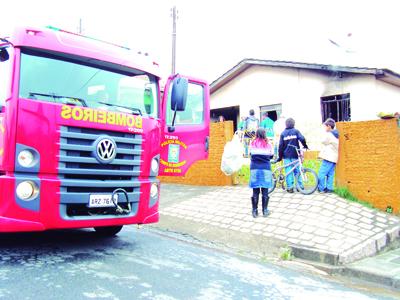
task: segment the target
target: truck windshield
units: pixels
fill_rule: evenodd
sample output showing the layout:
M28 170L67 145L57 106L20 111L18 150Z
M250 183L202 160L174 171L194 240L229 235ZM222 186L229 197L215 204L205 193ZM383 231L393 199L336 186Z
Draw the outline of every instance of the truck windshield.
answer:
M24 98L44 101L96 108L100 109L147 115L154 117L158 117L158 96L157 85L155 76L133 69L129 73L125 70L119 72L117 65L115 69L110 69L110 64L103 68L81 64L68 59L57 59L44 56L34 55L26 53L21 53L21 60L20 83L19 97Z

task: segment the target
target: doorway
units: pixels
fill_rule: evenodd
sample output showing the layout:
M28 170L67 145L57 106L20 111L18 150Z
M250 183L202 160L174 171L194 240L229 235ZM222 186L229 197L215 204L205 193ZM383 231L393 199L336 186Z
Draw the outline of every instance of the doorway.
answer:
M226 122L227 121L233 121L234 131L238 130L237 129L239 114L239 106L231 106L233 107L229 107L214 109L210 110L211 118L211 122L218 122L219 118L219 116L223 116Z

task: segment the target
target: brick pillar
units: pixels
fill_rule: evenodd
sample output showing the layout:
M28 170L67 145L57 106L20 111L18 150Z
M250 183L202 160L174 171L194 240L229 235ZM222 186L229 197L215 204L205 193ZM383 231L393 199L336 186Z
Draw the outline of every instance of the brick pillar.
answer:
M399 213L400 209L400 130L395 119L381 120L361 122L352 122L338 123L337 125L340 135L339 160L336 171L337 186L342 187L347 187L351 193L361 200L369 202L381 210L386 210L387 206L392 206L394 213Z

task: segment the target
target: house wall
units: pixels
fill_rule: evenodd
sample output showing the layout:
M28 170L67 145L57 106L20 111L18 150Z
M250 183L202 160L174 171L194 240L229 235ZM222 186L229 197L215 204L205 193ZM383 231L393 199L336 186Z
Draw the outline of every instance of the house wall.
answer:
M240 116L247 116L250 109L254 109L259 117L259 107L265 105L282 104L282 114L286 117L293 117L296 121L296 127L303 133L312 149L319 150L322 131L321 125L322 121L320 100L322 96L350 93L351 116L353 120L357 121L377 119L376 115L380 111L399 111L399 104L400 88L376 79L373 75L361 74L345 74L339 78L322 71L291 68L260 66L252 66L216 91L211 96L211 109L237 105L240 106Z

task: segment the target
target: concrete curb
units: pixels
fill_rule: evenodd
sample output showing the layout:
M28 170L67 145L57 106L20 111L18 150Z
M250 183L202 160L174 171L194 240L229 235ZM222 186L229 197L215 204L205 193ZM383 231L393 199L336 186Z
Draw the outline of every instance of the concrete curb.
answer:
M388 286L395 289L400 290L400 280L383 274L369 272L355 268L351 267L343 267L333 273L348 277L353 277L369 282L371 282Z
M338 253L334 253L324 252L320 250L294 245L290 245L290 246L292 250L292 254L297 258L315 262L327 264L331 265L336 266L339 264L339 255Z

